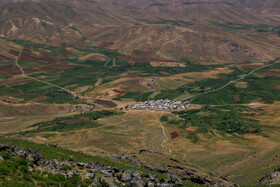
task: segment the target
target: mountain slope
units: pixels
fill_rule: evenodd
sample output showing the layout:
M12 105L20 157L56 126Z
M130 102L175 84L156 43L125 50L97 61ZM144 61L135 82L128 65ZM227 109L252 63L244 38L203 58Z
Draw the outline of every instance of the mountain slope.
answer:
M92 42L101 45L105 42L115 44L109 47L124 50L128 56L134 50L154 51L152 56L176 59L188 56L196 58L206 57L208 61L232 62L263 61L271 60L279 56L279 39L276 34L277 30L272 32L271 29L278 29L277 25L279 5L279 1L274 0L266 1L260 0L256 1L209 0L185 1L181 0L165 1L153 1L139 0L129 1L123 0L89 1L29 1L1 1L0 8L1 15L0 22L0 36L8 38L16 38L52 44L59 44L63 43L85 45L85 42ZM218 24L228 22L241 25L228 25ZM255 33L256 29L266 33ZM263 31L262 24L267 24Z

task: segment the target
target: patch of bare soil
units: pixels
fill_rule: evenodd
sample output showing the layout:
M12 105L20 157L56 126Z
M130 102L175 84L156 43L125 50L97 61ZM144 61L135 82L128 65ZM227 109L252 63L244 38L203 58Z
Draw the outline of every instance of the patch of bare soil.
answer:
M176 131L175 131L171 133L171 139L175 139L175 138L179 137L179 133Z
M94 103L95 103L103 106L109 108L113 108L117 106L114 102L106 100L96 99L95 98Z
M195 132L198 128L198 127L191 126L187 128L186 129L186 130Z

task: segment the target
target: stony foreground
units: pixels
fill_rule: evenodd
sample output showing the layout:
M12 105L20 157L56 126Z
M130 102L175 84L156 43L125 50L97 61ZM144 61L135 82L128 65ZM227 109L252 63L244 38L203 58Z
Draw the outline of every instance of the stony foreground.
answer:
M152 170L148 173L132 169L121 169L117 167L106 166L99 162L77 162L72 159L64 160L60 161L56 160L50 160L44 159L44 156L40 152L8 143L9 144L0 144L0 152L9 152L14 157L21 157L33 163L32 168L36 170L46 171L52 174L61 174L68 178L78 175L81 179L90 181L90 186L94 186L98 185L105 186L134 186L139 187L146 186L153 187L151 186L166 187L185 186L181 180L187 180L199 184L209 186L233 186L232 183L213 174L207 177L200 175L194 170L183 168L173 167L180 172L170 173L170 167L158 166L152 169L142 165L142 168ZM125 156L114 155L107 158L112 159L120 159L125 160L128 162L134 162L131 160ZM167 177L159 177L162 174ZM157 171L160 175L156 174ZM139 164L133 163L137 165Z
M277 168L270 172L264 177L260 180L259 185L279 185L280 183L280 167L278 168Z

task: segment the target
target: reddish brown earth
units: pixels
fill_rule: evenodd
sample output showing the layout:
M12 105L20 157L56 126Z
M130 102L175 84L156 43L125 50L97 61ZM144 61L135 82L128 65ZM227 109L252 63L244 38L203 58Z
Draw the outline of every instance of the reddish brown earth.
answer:
M276 90L280 90L280 86L276 86L274 87Z
M17 93L9 95L9 97L14 97L20 95L22 93Z
M179 135L177 131L175 131L171 133L171 139L175 139L175 138L179 137Z
M19 52L14 50L10 50L9 53L10 54L17 56L19 56L20 53Z
M21 71L16 69L0 69L0 73L6 74L10 74L15 75L21 74Z
M114 89L113 91L119 94L116 95L116 97L119 97L126 93L126 91L121 91Z
M25 83L30 82L35 80L32 79L16 79L18 80L7 81L2 84L6 85L10 85L8 86L22 83Z
M160 73L165 75L169 75L169 73L161 71Z
M44 70L68 70L74 67L72 66L60 66L51 65L47 66L40 67L37 69Z
M42 65L42 63L39 58L35 57L25 54L21 54L20 59L21 60L33 62L37 63L41 63Z
M101 42L99 46L104 47L112 47L114 44L114 42Z
M199 128L197 127L189 126L191 127L186 128L186 130L190 131L194 131L193 132L197 130Z
M42 136L48 133L39 133L35 135L38 136Z
M240 68L258 68L264 66L260 64L245 64L240 66L242 67Z
M38 101L43 99L47 97L45 96L41 96L37 97L26 102L29 103L30 103Z
M113 108L117 106L114 102L105 100L97 99L93 102L95 103L103 106L109 108Z

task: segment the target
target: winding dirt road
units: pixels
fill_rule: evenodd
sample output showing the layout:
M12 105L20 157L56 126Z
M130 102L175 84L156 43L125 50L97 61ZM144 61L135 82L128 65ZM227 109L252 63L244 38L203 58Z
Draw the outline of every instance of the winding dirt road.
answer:
M161 144L161 147L164 149L167 147L168 150L170 154L172 151L170 148L166 146L168 139L169 139L166 133L165 127L163 126L159 119L160 119L160 115L158 118L158 119L157 123L158 121L158 125L159 123L162 129L162 134L164 135L165 139L164 138Z
M244 75L240 75L240 78L230 81L226 84L218 88L211 90L210 90L206 92L201 93L187 97L182 99L182 100L186 100L199 96L204 95L215 92L224 88L228 86L233 83L237 83L236 82L241 80L248 76L257 71L273 65L278 64L280 63L280 60L277 61L277 62L266 65L255 69Z
M35 78L25 74L25 72L21 65L20 65L18 61L20 58L23 51L23 49L22 49L19 54L17 58L15 59L15 63L17 67L18 67L21 72L21 75L19 75L30 79L36 80L35 81L50 85L56 87L69 93L73 95L74 97L77 96L77 93L74 92L65 88L51 83Z

